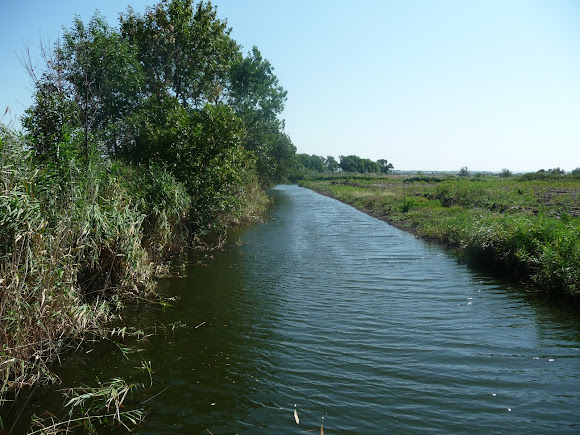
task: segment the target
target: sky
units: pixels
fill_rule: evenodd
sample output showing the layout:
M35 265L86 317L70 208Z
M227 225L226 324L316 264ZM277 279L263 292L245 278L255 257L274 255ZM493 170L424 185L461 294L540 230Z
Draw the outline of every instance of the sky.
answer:
M517 173L559 167L569 172L580 165L580 1L574 0L436 0L213 0L220 18L228 21L234 39L248 52L255 44L272 65L281 85L289 92L283 117L297 152L336 157L353 154L374 160L385 158L399 170L456 171L465 166L471 171L499 171L505 167ZM0 119L17 127L17 120L31 103L32 87L18 56L28 46L35 57L41 41L56 41L64 27L71 26L75 13L87 22L98 8L112 26L118 24L118 16L130 4L137 13L157 2L141 0L0 0Z

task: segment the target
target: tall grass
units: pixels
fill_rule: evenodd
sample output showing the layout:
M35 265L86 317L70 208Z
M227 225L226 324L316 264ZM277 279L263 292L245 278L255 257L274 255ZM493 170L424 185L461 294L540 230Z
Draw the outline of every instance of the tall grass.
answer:
M125 188L131 192L141 215L144 216L142 245L150 254L155 264L157 264L168 256L187 247L191 246L192 235L191 228L188 224L188 217L191 209L192 201L184 185L178 182L172 174L158 167L153 166L149 167L140 166L132 167L117 163L115 167L117 173L125 182Z
M26 386L56 381L48 366L72 339L80 339L87 331L96 330L112 317L126 300L154 296L154 277L162 261L172 254L193 245L197 237L197 229L191 224L192 200L185 187L163 168L133 166L109 160L96 151L88 160L78 153L80 147L74 135L68 135L59 147L59 155L51 161L44 161L33 155L32 148L20 134L0 125L0 407ZM255 182L240 187L239 206L236 215L218 216L224 223L239 222L262 214L268 199Z
M105 428L111 430L121 427L132 433L144 420L147 413L142 405L126 405L126 398L135 403L135 400L145 388L144 384L128 383L123 378L115 378L105 384L97 379L98 387L91 387L87 386L69 389L63 393L67 399L65 406L68 410L67 418L61 419L49 413L39 416L33 416L31 429L28 435L39 434L48 435L76 432L81 430L85 433L99 433L98 429Z
M31 155L18 135L5 129L1 132L0 153L0 358L1 399L10 391L18 391L24 386L53 379L47 367L70 338L81 336L84 331L97 327L107 320L126 297L141 295L151 286L152 268L148 253L141 244L144 215L140 213L138 205L104 164L95 160L82 165L73 158L57 170L53 167L34 167Z

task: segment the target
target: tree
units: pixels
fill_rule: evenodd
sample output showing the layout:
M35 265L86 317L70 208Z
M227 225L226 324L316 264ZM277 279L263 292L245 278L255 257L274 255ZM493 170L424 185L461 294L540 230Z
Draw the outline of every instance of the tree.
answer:
M263 58L255 46L245 58L240 52L238 46L230 36L231 29L227 28L227 23L218 19L216 10L210 2L201 2L196 6L189 0L165 0L140 15L131 10L121 16L121 31L124 38L137 48L139 60L143 66L148 97L159 104L168 99L175 99L185 108L190 111L202 110L208 103L216 105L226 102L243 122L245 130L244 147L254 155L259 178L263 185L273 184L283 179L295 153L295 149L288 135L284 133L284 123L277 118L284 108L287 92L280 86L269 62Z
M63 45L59 48L62 61L61 67L66 80L71 86L72 91L70 96L77 108L77 122L83 128L85 151L88 155L88 144L91 134L97 134L114 155L122 140L119 136L123 134L124 120L137 108L141 98L140 90L143 82L142 72L134 50L106 22L102 16L96 13L87 26L76 16L72 28L65 31L63 38Z
M557 176L564 175L565 173L565 171L558 167L556 168L551 169L548 171L549 175L553 176Z
M324 172L325 168L324 163L324 158L320 156L315 155L301 154L296 154L296 160L300 166L301 165L303 169L314 172L320 173Z
M378 173L380 170L380 165L376 162L369 159L362 159L355 155L351 155L347 156L339 156L340 161L339 166L342 170L346 172L369 173Z
M120 31L113 30L98 13L85 25L77 16L71 28L65 30L62 43L55 47L52 61L46 62L46 72L35 82L36 90L35 104L28 110L24 124L34 140L37 155L57 157L64 139L83 151L88 160L90 151L99 146L99 155L107 154L135 164L158 165L186 186L199 210L224 211L233 206L237 190L247 174L257 174L263 185L271 185L284 179L296 151L279 118L286 98L286 91L280 86L271 66L255 46L245 58L230 35L226 22L218 19L216 9L207 1L194 6L191 0L163 0L141 16L130 9L120 17ZM204 219L211 215L203 211Z
M143 66L145 72L147 91L161 100L170 96L175 97L185 107L202 108L208 102L218 102L222 96L229 69L238 54L238 46L234 40L230 38L231 29L227 28L227 22L217 19L217 11L210 2L200 2L195 8L191 0L164 0L153 7L147 9L144 15L137 14L130 8L120 18L122 36L138 49L139 60Z
M33 98L33 104L25 110L25 114L22 121L34 150L34 154L39 160L48 161L58 160L61 156L60 147L64 139L66 127L75 121L75 107L67 97L63 89L49 77L45 75L35 85L36 89Z
M284 107L287 93L279 84L270 63L263 58L258 48L254 46L245 58L241 54L232 65L229 74L230 78L227 91L227 102L243 120L247 131L245 147L256 156L258 174L262 183L267 185L279 182L286 174L296 150L290 139L284 132L284 122L278 118Z
M239 56L230 69L229 74L230 78L227 91L227 102L245 122L247 128L251 130L257 124L275 121L278 115L283 111L285 102L287 98L287 92L279 85L277 77L274 75L272 66L263 56L255 45L247 57Z
M327 156L327 157L324 161L324 165L327 171L331 172L335 172L339 170L339 165L338 163L333 156Z
M501 172L499 173L499 177L505 178L510 177L512 176L512 172L508 169L507 168L503 168Z
M361 166L360 159L357 155L342 156L338 156L340 161L339 166L342 171L347 172L361 172Z
M394 168L393 164L384 159L378 159L377 162L379 169L381 173L386 173L390 172Z
M462 177L466 177L470 176L470 173L467 167L462 167L460 170L458 175Z
M365 173L378 173L379 171L379 165L375 162L369 159L360 159L360 167L358 172Z
M62 44L57 44L52 54L45 59L45 70L39 79L32 73L35 89L34 105L27 109L23 124L34 140L36 154L44 156L57 155L56 145L62 140L63 129L66 124L73 129L81 129L83 136L83 152L88 159L90 141L102 144L114 154L124 137L125 119L137 108L141 98L140 90L142 81L141 69L134 52L106 22L97 12L86 26L77 16L71 29L65 29ZM30 66L29 72L34 72Z
M135 138L134 149L129 149L126 157L135 164L158 165L166 169L180 182L184 184L193 201L192 218L198 228L213 221L216 215L235 209L238 190L246 181L246 174L253 169L252 160L243 147L244 130L242 121L237 117L229 106L222 104L208 104L200 110L190 111L185 108L174 98L166 98L159 102L154 95L148 100L138 118L143 124Z

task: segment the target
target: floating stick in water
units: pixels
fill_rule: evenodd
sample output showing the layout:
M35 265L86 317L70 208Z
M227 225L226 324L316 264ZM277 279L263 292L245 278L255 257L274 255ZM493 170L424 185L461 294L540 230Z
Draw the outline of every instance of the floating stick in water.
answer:
M296 424L299 424L299 418L297 412L296 405L295 403L294 416L294 417Z

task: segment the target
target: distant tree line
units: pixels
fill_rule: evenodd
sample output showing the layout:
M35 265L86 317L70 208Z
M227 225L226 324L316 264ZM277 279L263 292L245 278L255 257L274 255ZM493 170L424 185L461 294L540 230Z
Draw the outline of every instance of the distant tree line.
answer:
M359 157L355 155L339 156L339 162L334 157L330 156L325 157L321 156L304 154L296 154L295 159L295 170L298 172L329 173L342 172L366 174L372 173L381 174L388 173L395 167L385 159L380 159L376 161Z

